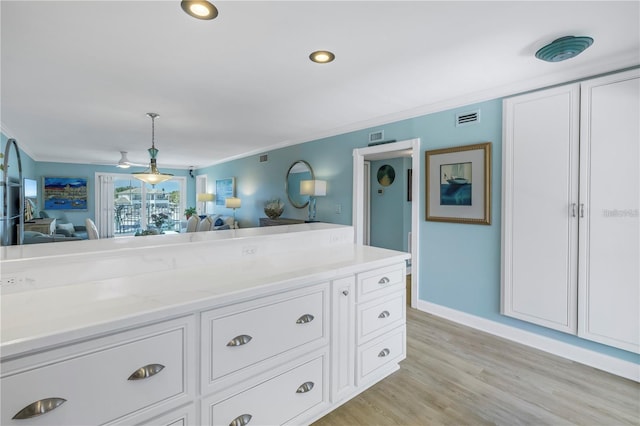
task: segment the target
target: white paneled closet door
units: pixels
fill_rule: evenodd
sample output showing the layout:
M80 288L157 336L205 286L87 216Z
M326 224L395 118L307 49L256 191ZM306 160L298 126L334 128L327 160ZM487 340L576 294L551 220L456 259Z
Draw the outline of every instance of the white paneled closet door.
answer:
M502 297L501 306L503 314L558 330L575 334L577 329L577 269L579 124L579 84L540 91L506 99L504 103L503 172L503 194Z
M579 324L578 334L582 337L638 353L640 342L640 171L640 70L635 70L588 81L582 84L581 134L580 221Z

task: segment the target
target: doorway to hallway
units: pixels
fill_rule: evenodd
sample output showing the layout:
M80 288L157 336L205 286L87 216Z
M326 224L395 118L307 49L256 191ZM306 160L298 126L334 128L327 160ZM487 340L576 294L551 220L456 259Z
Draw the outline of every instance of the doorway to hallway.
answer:
M416 308L418 297L419 267L419 243L418 236L420 196L419 186L420 166L420 138L409 140L357 149L353 150L353 217L352 221L355 233L355 243L360 244L365 244L365 237L371 222L370 209L370 195L372 191L364 189L367 187L366 178L367 163L386 159L402 157L411 158L410 162L412 170L410 184L411 189L410 224L407 235L407 246L403 251L411 252L412 258L410 267L411 273L410 277L411 285L410 298L412 307ZM370 171L373 176L377 171L372 168Z

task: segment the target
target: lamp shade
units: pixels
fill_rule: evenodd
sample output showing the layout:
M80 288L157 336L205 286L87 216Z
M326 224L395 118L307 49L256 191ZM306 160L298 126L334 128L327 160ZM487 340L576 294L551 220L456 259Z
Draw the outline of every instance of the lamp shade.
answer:
M210 202L214 200L214 194L206 193L198 193L197 196L197 202Z
M228 208L233 208L233 209L242 207L241 206L241 199L236 197L229 197L225 199L225 207Z
M326 196L326 181L320 180L304 180L300 182L300 195L322 196Z

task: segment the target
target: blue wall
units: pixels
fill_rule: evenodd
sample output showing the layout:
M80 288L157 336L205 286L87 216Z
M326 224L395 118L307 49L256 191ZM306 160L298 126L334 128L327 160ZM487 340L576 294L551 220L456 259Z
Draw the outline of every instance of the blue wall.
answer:
M491 225L473 225L424 221L426 216L424 202L420 207L419 239L421 250L419 264L421 275L419 286L420 299L510 326L615 357L640 364L640 355L611 347L500 315L501 188L502 124L502 99L489 101L301 144L268 152L268 163L259 163L257 155L209 167L198 171L208 175L210 191L216 179L235 175L239 195L243 200L243 207L237 211L241 226L257 226L264 202L275 195L286 201L284 190L284 175L295 160L304 159L312 165L317 178L327 180L327 196L317 198L318 220L342 224L351 224L352 200L353 149L366 146L369 132L383 130L386 138L400 141L416 138L421 138L421 155L423 160L427 150L492 141ZM479 124L455 127L455 114L477 110L481 111ZM283 217L305 218L307 211L294 209L287 201ZM413 189L424 195L425 170L424 161L419 174L420 187ZM338 203L341 207L341 214L335 214Z

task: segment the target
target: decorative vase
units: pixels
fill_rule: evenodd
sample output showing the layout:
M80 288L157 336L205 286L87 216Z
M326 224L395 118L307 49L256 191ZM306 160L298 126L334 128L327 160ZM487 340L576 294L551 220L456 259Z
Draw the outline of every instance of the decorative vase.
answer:
M279 199L271 199L265 203L264 211L268 218L272 219L276 219L280 217L284 210L284 203Z

